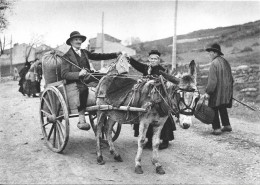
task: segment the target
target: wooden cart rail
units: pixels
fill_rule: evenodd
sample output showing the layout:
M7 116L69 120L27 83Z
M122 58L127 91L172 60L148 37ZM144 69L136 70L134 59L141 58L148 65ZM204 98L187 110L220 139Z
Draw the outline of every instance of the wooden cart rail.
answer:
M105 110L116 110L129 111L133 112L131 111L142 112L147 112L147 110L142 108L135 107L123 106L118 107L114 107L111 105L96 105L94 106L86 107L86 111L85 115L89 116L87 115L89 115L88 111L89 112L100 110L104 111ZM69 114L69 118L78 117L78 114ZM56 119L63 119L64 117L64 115L62 115L55 118ZM44 115L51 116L50 114L43 110L41 111L44 113L46 114Z
M86 107L86 111L88 112L100 110L115 110L130 111L146 112L147 112L147 110L143 108L134 107L126 106L115 107L111 105L96 105L94 106Z

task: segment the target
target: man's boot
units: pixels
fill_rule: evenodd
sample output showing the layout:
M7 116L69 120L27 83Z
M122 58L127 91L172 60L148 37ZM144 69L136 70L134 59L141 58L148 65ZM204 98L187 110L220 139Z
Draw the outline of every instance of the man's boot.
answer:
M83 111L79 111L79 121L77 125L78 128L82 130L89 130L90 128L90 124L86 122L85 117L85 110L81 110Z
M165 149L168 148L169 142L168 140L163 140L163 141L159 146L159 150Z
M214 129L212 133L214 135L220 135L221 133L221 129Z
M232 127L229 125L225 126L220 130L223 132L231 132L232 131Z

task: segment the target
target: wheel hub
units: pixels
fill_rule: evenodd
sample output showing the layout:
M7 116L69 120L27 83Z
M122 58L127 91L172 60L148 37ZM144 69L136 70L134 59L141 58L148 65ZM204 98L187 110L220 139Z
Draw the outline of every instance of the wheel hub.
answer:
M56 115L49 115L51 116L47 116L49 117L47 118L50 123L56 123Z

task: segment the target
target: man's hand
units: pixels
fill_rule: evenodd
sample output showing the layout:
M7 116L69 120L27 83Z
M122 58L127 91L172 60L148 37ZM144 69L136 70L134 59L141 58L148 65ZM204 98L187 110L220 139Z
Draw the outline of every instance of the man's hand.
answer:
M84 76L88 75L87 74L87 71L83 68L79 73L79 77Z
M209 99L210 96L206 93L202 95L202 98L205 98L206 100Z
M127 59L129 63L130 57L127 53L123 53L123 54Z

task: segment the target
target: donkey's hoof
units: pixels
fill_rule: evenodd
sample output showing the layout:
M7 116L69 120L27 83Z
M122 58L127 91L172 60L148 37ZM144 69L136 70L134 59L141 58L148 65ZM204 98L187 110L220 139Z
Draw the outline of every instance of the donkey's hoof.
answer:
M98 156L100 157L97 157L97 164L102 165L106 164L105 163L105 161L104 161L102 156Z
M135 169L135 173L138 174L143 174L143 170L142 170L141 166L136 166Z
M114 159L119 162L123 162L123 161L120 155L116 156L114 156Z
M160 166L156 167L156 173L159 174L165 174L165 172L162 167L163 166Z

